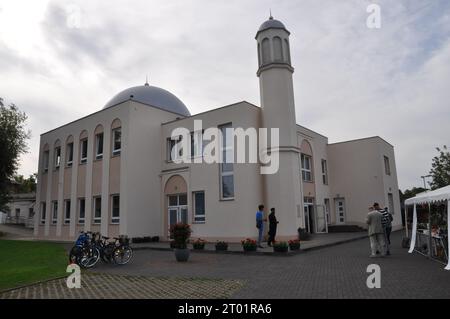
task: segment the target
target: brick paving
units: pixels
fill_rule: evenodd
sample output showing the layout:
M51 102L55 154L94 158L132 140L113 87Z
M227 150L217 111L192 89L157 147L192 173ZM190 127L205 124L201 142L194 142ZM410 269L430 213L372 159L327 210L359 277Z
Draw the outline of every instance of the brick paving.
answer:
M239 289L244 285L244 281L238 280L186 278L160 278L137 276L113 275L104 273L102 274L95 274L90 273L82 275L82 281L81 288L77 289L76 288L70 289L66 287L66 279L58 279L9 291L0 295L0 299L146 299L150 298L155 299L221 298L227 298L234 292Z
M228 255L192 253L188 263L176 263L173 252L166 251L144 250L136 251L131 265L121 266L100 264L90 273L103 274L108 277L83 277L82 283L87 289L70 290L59 290L59 295L51 288L55 283L43 284L41 290L47 294L42 295L36 294L30 287L28 291L11 291L8 296L18 298L34 297L97 298L219 298L226 297L242 299L265 298L444 298L450 298L450 271L444 270L444 265L430 260L420 254L408 254L407 249L401 248L401 232L395 232L392 237L391 257L369 259L369 243L367 238L335 246L284 257L280 256L250 255L232 254ZM378 264L381 268L381 289L370 289L365 285L368 275L366 271L368 264ZM128 278L125 285L122 278ZM135 295L131 291L141 291Z

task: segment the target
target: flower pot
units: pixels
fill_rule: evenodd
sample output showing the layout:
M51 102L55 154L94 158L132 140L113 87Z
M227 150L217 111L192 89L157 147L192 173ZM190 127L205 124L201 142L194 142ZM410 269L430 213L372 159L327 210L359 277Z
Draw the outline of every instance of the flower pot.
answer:
M298 250L300 249L300 243L296 244L291 244L290 243L289 248L291 251Z
M257 249L257 247L255 246L244 246L243 248L244 252L255 252Z
M228 245L216 245L215 247L216 251L227 251L228 247Z
M196 250L204 250L205 246L205 244L193 244L193 249Z
M177 248L173 251L175 251L175 256L177 261L180 262L186 262L188 260L190 253L189 249L185 248L186 249L179 249Z

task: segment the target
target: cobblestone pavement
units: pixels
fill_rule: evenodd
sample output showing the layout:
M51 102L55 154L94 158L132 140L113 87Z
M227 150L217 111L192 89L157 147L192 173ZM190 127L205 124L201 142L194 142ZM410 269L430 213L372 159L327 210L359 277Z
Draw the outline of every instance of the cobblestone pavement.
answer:
M407 249L401 248L402 232L395 232L392 236L391 256L383 258L369 258L369 239L363 239L340 245L307 252L287 257L231 255L192 253L188 263L177 263L172 252L164 252L148 250L137 251L131 264L124 267L109 265L101 265L94 271L118 274L131 274L149 276L165 276L240 279L246 281L244 287L233 294L231 298L450 298L450 271L443 270L445 266L416 253L408 254ZM368 276L367 268L371 264L378 264L381 268L381 289L367 289L366 281Z
M131 276L104 274L87 274L82 276L82 286L78 289L69 289L66 285L66 279L58 279L9 291L0 295L0 299L116 299L144 299L148 298L163 299L169 299L180 298L184 299L195 298L227 298L234 292L242 287L245 282L237 280L176 278L159 278L136 276Z
M444 265L430 260L420 254L408 254L407 249L401 248L401 232L395 232L392 237L391 256L384 258L369 258L369 241L365 239L286 257L276 256L255 256L191 253L189 262L185 263L176 262L173 252L167 251L144 250L136 251L132 263L125 266L120 266L100 264L90 273L121 276L93 277L83 276L82 283L87 289L73 290L67 294L68 289L62 290L60 297L93 297L131 298L135 297L156 298L199 298L206 297L211 298L227 296L240 299L255 298L450 298L450 271L444 270ZM370 274L366 272L368 264L378 264L381 268L381 289L368 289L365 282ZM56 283L44 284L41 289L47 289L46 296L57 297L50 287ZM27 297L20 292L10 292L10 297ZM201 277L204 283L195 279ZM208 282L204 279L216 280ZM130 278L125 281L121 278Z

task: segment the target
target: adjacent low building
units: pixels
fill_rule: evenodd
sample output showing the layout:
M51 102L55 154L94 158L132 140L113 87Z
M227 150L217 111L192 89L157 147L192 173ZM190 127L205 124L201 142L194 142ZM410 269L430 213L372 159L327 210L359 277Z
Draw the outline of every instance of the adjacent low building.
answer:
M379 137L374 137L332 144L328 144L328 138L296 123L289 32L283 23L270 17L257 31L258 75L261 92L261 105L257 106L244 101L205 112L192 115L182 101L168 91L148 84L127 89L116 95L99 111L50 131L41 135L37 195L38 216L35 220L35 235L39 237L62 239L72 239L82 230L98 231L109 236L124 234L132 237L155 236L167 238L170 225L179 222L192 223L193 236L211 240L239 241L244 237L256 237L255 214L259 203L265 204L266 208L275 207L279 221L278 238L296 237L299 226L312 233L328 232L328 225L353 225L365 227L367 208L375 201L389 208L394 215L393 228L401 227L399 196L393 146ZM195 132L195 120L201 120L203 129L214 127L225 133L228 128L256 129L263 128L279 128L279 146L266 149L271 154L275 152L279 155L279 170L274 174L261 175L262 162L252 163L176 163L171 152L176 144L170 137L175 129L186 128L191 134L192 145L207 147L203 140L196 145L194 139L205 132ZM220 142L220 152L230 152L230 135L224 134ZM192 147L190 158L203 159L202 147Z

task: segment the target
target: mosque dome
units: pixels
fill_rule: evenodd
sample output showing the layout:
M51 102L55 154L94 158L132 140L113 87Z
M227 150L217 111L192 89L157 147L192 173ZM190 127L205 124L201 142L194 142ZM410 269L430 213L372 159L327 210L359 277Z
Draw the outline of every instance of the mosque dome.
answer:
M166 90L158 87L151 86L147 82L145 85L132 87L124 90L115 95L104 107L103 109L105 109L129 100L135 101L167 111L185 116L190 116L190 112L183 102L174 95Z
M287 31L287 30L284 24L281 21L274 19L271 15L268 20L263 23L260 27L258 31L258 33L268 29L274 28L277 29L283 29Z

